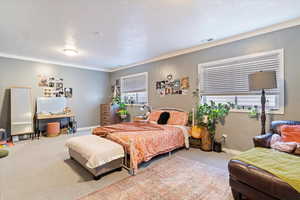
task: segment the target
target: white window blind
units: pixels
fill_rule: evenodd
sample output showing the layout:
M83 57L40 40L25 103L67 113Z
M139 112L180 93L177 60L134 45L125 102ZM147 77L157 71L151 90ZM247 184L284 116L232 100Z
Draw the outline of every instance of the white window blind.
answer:
M253 106L260 107L261 105L261 91L249 91L248 78L249 74L260 71L276 71L277 84L278 88L266 90L266 108L272 110L278 110L280 114L284 112L284 69L283 50L276 50L274 51L265 52L261 53L243 56L201 64L200 63L198 68L199 76L199 87L201 99L201 103L207 103L211 101L218 103L225 103L229 102L234 104L237 109L241 108L246 109Z
M147 84L146 79L147 79L146 76L147 76L146 73L142 73L142 74L133 75L129 77L125 77L121 79L122 83L122 91L125 92L137 92L146 91Z
M121 98L124 103L129 104L147 104L148 102L148 74L149 73L145 72L143 73L135 74L127 76L121 77Z
M252 55L238 57L199 65L200 92L202 96L203 95L237 94L254 93L259 93L257 92L249 92L248 79L248 75L255 72L262 71L276 71L277 79L279 85L282 61L282 51L273 51L264 53ZM273 93L277 94L281 91L278 87L277 89L268 90L269 93Z

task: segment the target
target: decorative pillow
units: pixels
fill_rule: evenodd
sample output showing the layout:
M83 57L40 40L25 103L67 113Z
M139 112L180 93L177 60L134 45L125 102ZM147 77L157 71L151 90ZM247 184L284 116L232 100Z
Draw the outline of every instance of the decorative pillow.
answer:
M163 111L159 110L154 110L149 114L148 121L151 122L157 122L160 116Z
M292 153L297 147L297 143L293 142L277 142L271 146L272 148L283 152Z
M158 124L162 124L163 125L167 124L168 121L170 117L170 113L168 112L162 112L157 122Z
M178 125L185 126L187 124L188 120L188 114L187 112L171 111L170 112L170 119L168 120L168 124L171 125Z
M295 142L300 143L300 125L285 125L281 127L281 131L282 141L287 142Z
M270 143L271 147L277 142L281 142L282 140L281 136L277 134L273 134L271 138L271 139Z

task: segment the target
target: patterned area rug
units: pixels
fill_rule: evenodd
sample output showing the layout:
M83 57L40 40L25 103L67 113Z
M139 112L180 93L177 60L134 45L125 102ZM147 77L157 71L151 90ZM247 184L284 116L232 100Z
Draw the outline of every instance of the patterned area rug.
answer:
M136 176L126 178L116 183L106 187L87 196L80 199L81 200L233 200L229 184L227 171L203 164L199 162L176 156L177 157L169 158L150 167L144 170L140 170Z

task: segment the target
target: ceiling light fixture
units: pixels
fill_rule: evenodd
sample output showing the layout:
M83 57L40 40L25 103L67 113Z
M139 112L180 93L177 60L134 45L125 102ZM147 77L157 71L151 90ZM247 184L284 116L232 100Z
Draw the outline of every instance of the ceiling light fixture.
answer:
M209 42L213 41L215 39L211 38L209 38L207 39L201 40L202 43Z
M65 49L63 50L65 55L70 56L74 56L78 55L78 51L74 49Z

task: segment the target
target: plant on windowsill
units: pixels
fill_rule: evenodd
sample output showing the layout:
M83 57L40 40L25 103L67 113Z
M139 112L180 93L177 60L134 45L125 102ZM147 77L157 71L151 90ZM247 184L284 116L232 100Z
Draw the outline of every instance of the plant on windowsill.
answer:
M121 119L124 120L127 118L129 113L125 104L123 103L119 103L119 108L118 112L117 112Z
M113 105L117 105L121 104L121 100L120 96L114 96L116 97L112 97L112 103Z
M215 137L216 129L216 125L220 122L224 120L227 115L228 115L231 108L233 108L233 104L229 103L223 104L220 103L218 104L211 100L210 104L205 103L203 104L199 104L196 109L195 116L195 124L199 127L206 129L208 133L205 138L204 134L202 137L202 149L206 151L211 151Z

